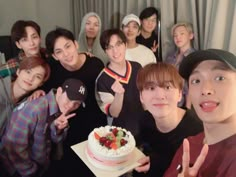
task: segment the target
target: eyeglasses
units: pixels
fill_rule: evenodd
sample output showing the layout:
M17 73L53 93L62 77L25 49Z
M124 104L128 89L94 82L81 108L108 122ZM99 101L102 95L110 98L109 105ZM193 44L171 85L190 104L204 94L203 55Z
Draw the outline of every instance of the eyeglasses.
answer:
M114 46L110 45L109 44L106 48L106 50L111 50L115 48L119 47L124 43L121 41L117 41L115 45Z

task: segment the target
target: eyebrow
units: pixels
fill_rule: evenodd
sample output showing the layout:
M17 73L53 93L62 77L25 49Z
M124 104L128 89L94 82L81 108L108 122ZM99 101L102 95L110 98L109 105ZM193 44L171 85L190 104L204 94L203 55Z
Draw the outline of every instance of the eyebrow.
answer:
M55 50L54 48L54 52L60 51L61 49L60 48L56 48Z
M72 42L73 41L68 41L64 44L63 48L64 47ZM54 52L57 51L61 50L61 48L56 48L55 47Z

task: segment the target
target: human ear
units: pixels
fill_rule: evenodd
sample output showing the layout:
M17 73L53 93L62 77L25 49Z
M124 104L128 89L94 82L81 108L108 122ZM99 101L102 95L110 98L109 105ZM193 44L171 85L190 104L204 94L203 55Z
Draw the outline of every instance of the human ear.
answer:
M141 103L143 104L143 102L142 93L140 91L139 95Z
M146 105L145 107L144 101L142 96L142 92L141 91L139 95L140 97L140 101L144 110L147 110Z
M15 45L18 47L16 48L22 49L22 48L19 42L17 41L16 40Z
M20 69L17 69L16 74L18 76L20 72Z
M194 33L190 33L190 35L189 39L192 40L194 37Z
M74 39L74 43L77 50L79 49L79 43L75 40Z
M179 93L178 97L178 101L179 103L182 99L183 95L182 94L182 90L180 90Z
M137 37L138 36L141 34L141 26L139 26Z
M52 55L54 59L58 61L59 60L54 53Z

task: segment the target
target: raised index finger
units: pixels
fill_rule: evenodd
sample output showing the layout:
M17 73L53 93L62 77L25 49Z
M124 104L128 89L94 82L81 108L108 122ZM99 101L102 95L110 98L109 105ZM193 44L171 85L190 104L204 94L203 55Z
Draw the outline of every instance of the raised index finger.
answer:
M153 47L156 47L156 40L154 40L153 45Z
M182 164L183 170L184 172L188 171L189 167L190 157L190 152L189 141L186 139L184 139L183 144L183 149Z
M66 118L64 119L68 119L67 120L75 116L76 114L77 113L72 113L70 114L64 117Z

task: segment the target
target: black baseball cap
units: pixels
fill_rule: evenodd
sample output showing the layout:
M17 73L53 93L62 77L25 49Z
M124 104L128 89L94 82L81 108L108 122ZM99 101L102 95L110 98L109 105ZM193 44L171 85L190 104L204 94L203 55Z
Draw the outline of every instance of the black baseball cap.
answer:
M65 80L62 86L63 91L66 91L67 95L70 100L78 100L82 102L80 103L84 103L84 102L87 96L87 89L84 83L81 81L77 79L72 78L68 78L70 79Z
M188 80L193 70L196 66L199 63L206 60L215 60L220 61L225 63L231 68L234 70L236 69L236 56L233 54L227 51L219 49L208 49L206 50L201 50L193 52L183 59L179 67L179 72L182 77L187 80Z

